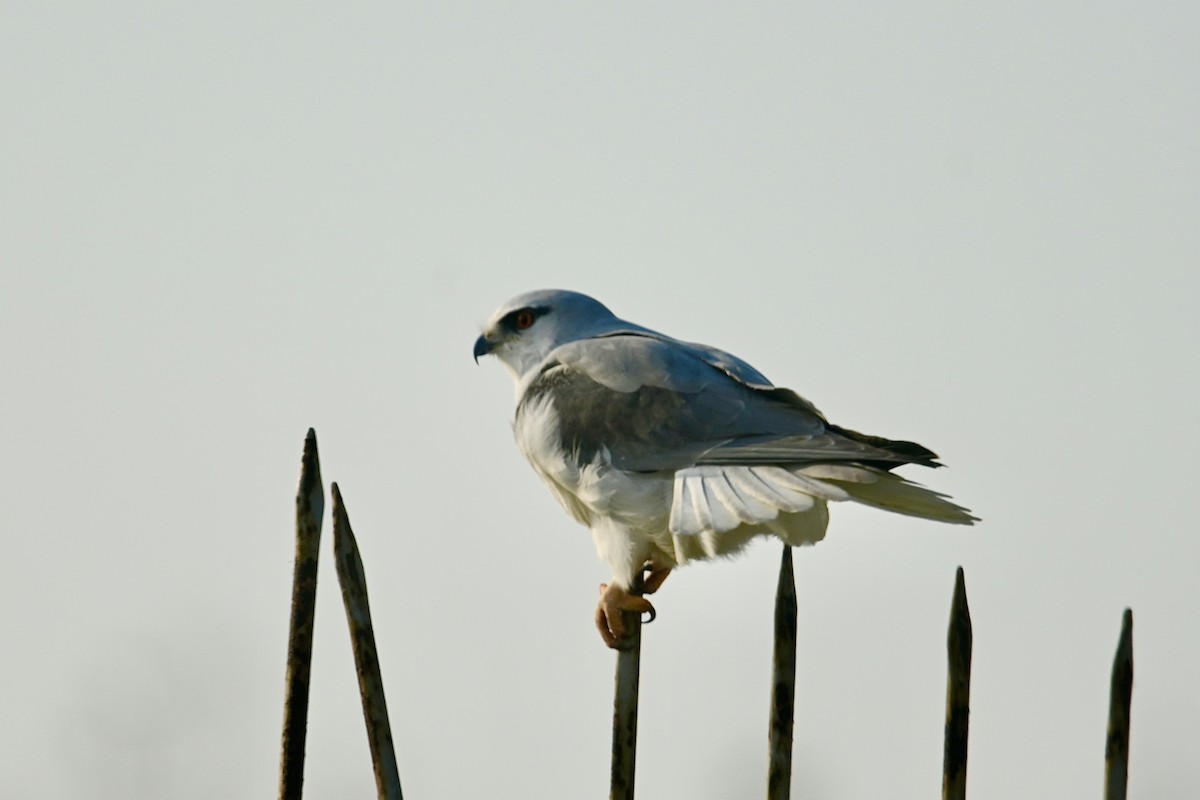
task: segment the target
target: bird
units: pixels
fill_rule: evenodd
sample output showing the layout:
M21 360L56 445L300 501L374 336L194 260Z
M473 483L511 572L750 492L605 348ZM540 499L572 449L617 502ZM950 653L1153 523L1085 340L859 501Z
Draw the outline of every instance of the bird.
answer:
M590 529L599 558L611 569L611 581L602 584L593 622L606 646L623 649L629 629L620 612L656 615L645 595L656 592L673 569L689 562L734 556L758 537L775 537L791 547L816 543L826 536L829 502L850 501L888 511L952 524L971 525L980 520L946 496L893 473L902 464L941 467L934 452L914 442L867 435L830 423L814 405L790 389L777 387L746 361L712 346L682 341L620 318L593 297L569 290L549 289L522 293L500 306L486 322L473 347L474 360L491 355L501 362L513 378L517 400L512 429L518 448L569 515ZM642 594L632 591L640 578Z

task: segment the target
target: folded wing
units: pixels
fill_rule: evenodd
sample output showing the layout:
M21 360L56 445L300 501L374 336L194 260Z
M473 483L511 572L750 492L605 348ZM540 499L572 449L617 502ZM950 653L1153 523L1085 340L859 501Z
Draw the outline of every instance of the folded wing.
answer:
M719 360L713 351L641 334L620 334L575 342L555 350L554 358L527 389L518 410L533 399L551 399L558 416L562 449L582 467L601 456L616 468L634 472L675 471L675 482L669 529L678 536L728 532L743 526L786 527L788 519L824 519L824 502L850 500L894 512L966 525L976 519L944 496L888 472L907 462L936 468L936 454L918 444L866 435L828 423L813 405L789 390L742 380L731 368L761 378L749 365ZM805 537L815 535L809 524Z
M828 423L812 404L790 390L764 385L751 385L735 376L711 351L643 335L624 334L577 341L555 350L553 359L527 389L521 404L549 395L560 418L563 449L587 463L604 451L613 465L627 471L654 471L702 465L797 465L850 461L890 468L907 462L936 467L935 454L917 444L863 435Z

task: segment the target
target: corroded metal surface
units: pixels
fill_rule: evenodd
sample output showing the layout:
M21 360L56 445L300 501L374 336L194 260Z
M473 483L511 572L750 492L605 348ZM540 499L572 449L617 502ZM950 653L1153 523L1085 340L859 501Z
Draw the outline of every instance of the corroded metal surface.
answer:
M616 656L610 791L610 800L634 800L638 714L638 703L642 622L640 614L632 612L623 612L627 633ZM643 591L643 582L640 574L630 588L630 594L640 597Z
M296 541L286 675L285 701L281 752L279 800L299 800L302 794L306 739L320 536L324 509L324 497L315 432L310 427L304 445L301 473L296 500Z
M351 637L371 756L380 800L398 800L402 798L398 769L370 613L365 574L359 551L338 486L335 482L332 486L333 506L333 529L335 560Z

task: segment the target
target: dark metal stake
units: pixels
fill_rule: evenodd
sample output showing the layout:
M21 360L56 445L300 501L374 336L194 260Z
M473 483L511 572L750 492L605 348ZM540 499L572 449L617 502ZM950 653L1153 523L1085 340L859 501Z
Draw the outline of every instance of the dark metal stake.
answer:
M1132 610L1127 608L1124 612L1119 642L1114 659L1111 681L1110 705L1106 746L1106 765L1105 800L1126 800L1130 731L1130 718L1133 676L1132 629Z
M305 439L299 485L296 500L296 541L286 674L285 703L282 736L279 794L280 800L298 800L302 797L317 580L320 535L324 508L324 497L315 431L310 428Z
M402 794L369 607L365 574L359 551L338 486L335 482L332 486L333 506L333 529L335 560L351 637L379 800L401 800Z
M774 639L769 748L768 800L786 800L790 797L792 764L797 638L797 601L792 560L792 548L784 544L777 589L774 617Z
M957 570L947 639L948 659L947 698L945 732L943 789L942 794L944 800L964 800L966 793L969 717L970 676L973 634L965 587L964 574L961 565Z
M641 615L633 612L623 612L627 633L616 659L610 790L610 800L634 800L639 681L640 673ZM640 574L630 588L630 595L642 596L643 580Z

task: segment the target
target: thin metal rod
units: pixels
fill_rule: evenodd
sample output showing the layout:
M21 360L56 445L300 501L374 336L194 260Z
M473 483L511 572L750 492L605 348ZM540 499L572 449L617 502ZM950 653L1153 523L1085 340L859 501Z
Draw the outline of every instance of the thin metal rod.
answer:
M320 536L324 507L324 496L315 431L310 428L305 439L300 477L296 500L296 540L288 647L280 768L279 799L284 800L298 800L302 797L308 710Z
M969 717L970 678L973 638L972 626L965 587L964 572L960 565L957 570L947 638L948 664L943 785L943 800L964 800L966 793Z
M616 658L610 788L610 800L634 800L635 774L641 638L642 623L640 614L622 611L627 632ZM630 588L630 595L641 596L644 588L642 577L639 573Z
M332 486L333 506L333 529L335 560L349 627L379 800L402 800L401 788L369 606L365 574L359 551L338 486L335 482Z
M1130 731L1130 717L1133 679L1132 610L1127 608L1124 612L1121 631L1112 669L1109 715L1105 756L1106 754L1105 800L1126 800Z
M797 638L797 603L791 547L784 544L782 555L774 611L774 638L769 747L768 800L789 800L791 786Z

